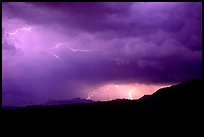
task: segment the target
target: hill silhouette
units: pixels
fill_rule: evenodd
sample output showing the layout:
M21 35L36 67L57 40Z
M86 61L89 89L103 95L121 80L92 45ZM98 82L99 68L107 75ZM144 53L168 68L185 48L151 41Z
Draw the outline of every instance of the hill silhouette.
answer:
M40 116L47 116L53 114L60 117L62 116L66 116L66 118L76 117L82 119L86 117L87 118L91 118L96 116L100 116L118 119L119 120L123 117L131 118L131 120L133 116L136 120L139 117L145 118L158 116L165 117L163 116L189 117L193 116L194 117L198 117L201 113L202 104L200 100L203 86L202 85L202 81L201 77L196 79L190 80L173 86L160 89L151 95L147 95L138 100L118 99L110 101L102 102L100 101L96 102L88 100L88 103L70 104L64 104L64 102L60 105L50 105L46 106L42 105L34 106L30 106L22 108L7 108L3 109L3 113L7 116L22 115L27 114L25 115L34 114ZM82 101L79 99L75 99L75 101ZM86 102L87 100L82 100Z
M71 104L75 104L90 103L94 101L86 99L80 98L74 98L70 100L66 100L54 101L53 100L46 102L48 103L42 104L45 105L62 105Z

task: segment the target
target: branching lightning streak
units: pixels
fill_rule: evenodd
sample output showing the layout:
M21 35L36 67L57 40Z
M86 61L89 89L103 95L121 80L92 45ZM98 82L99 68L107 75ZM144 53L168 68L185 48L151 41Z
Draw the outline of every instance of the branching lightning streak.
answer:
M10 35L15 35L17 32L25 30L28 31L32 30L31 29L31 27L26 28L28 27L23 27L25 28L17 29L16 31L9 33L10 32L5 32Z
M109 91L107 91L111 88L116 88L116 89L120 88L119 85L107 85L109 86L104 86L97 88L91 92L88 93L88 95L87 99L92 99L94 95L95 96L97 94L102 93L103 93L103 92L108 94L108 99L109 97ZM131 100L133 100L132 94L138 89L134 88L131 88L128 93L130 101Z
M74 52L91 52L95 50L97 49L92 50L80 49L73 49L72 47L68 46L67 47Z
M54 47L50 48L51 49L55 49L60 47L58 46L66 45L68 43L60 43L62 44L58 44Z
M67 44L67 42L63 42L65 43L62 43L55 45L56 46L49 49L56 49L63 45L66 45L66 47L70 50L74 52L90 52L98 50L96 49L89 50L85 49L75 49L71 47L68 45Z

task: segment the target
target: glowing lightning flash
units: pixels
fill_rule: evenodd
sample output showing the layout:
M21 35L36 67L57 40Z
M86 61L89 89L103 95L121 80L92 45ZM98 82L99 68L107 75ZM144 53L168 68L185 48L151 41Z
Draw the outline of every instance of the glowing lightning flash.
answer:
M93 96L98 93L95 91L88 93L88 95L87 99L89 99L90 100L92 96Z
M58 46L67 45L66 47L70 50L74 52L91 52L97 50L97 49L88 50L86 49L75 49L69 46L69 44L68 46L66 42L58 44L54 47L53 47L49 49L56 49L60 47Z
M53 56L59 59L61 58L55 54L51 53Z
M108 86L103 86L98 88L97 88L93 91L88 93L88 95L87 99L89 99L89 100L94 96L97 94L103 93L104 92L110 89L112 87Z
M61 46L65 45L68 47L66 48L70 48L68 49L74 52L90 52L96 50L96 49L91 50L79 49L74 49L66 44L68 43L66 42L58 44L57 44L53 47L49 49L51 50L56 49L60 47ZM52 53L51 53L53 56L59 59L60 59L60 57ZM89 95L88 96L89 100L90 98L90 97L94 96L91 94ZM94 95L95 95L95 94L94 93Z
M32 30L31 29L31 27L26 28L25 26L24 28L18 29L15 31L11 33L7 32L6 33L10 35L15 35L17 32L25 30L28 31Z
M54 47L53 47L49 49L53 49L60 48L58 47L66 44L68 43L60 43L62 44L58 44Z
M125 87L118 85L111 84L107 85L99 87L88 93L88 95L87 99L93 99L93 95L95 97L96 94L106 93L108 97L107 101L108 99L109 101L109 91L111 88L111 91L119 91L117 92L122 91L126 91L127 88L128 88L128 96L130 100L133 100L134 99L133 96L132 96L135 91L137 91L137 88L134 88L133 86L133 88Z
M74 52L90 52L96 50L96 49L91 50L81 49L74 49L69 46L67 46L68 48Z
M132 99L132 93L137 89L133 88L135 89L130 90L129 95L129 96L132 101L133 97Z

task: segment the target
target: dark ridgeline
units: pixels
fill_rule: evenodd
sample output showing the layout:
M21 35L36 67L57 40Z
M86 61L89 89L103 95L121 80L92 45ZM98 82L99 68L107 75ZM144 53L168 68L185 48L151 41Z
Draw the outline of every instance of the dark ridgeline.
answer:
M197 118L201 115L202 105L201 93L203 92L202 85L202 79L198 78L184 82L180 84L165 88L157 90L154 94L142 97L141 99L136 100L118 99L110 101L104 102L95 102L87 101L90 103L59 105L37 106L30 106L23 108L18 108L14 109L10 108L6 109L3 109L3 114L8 118L10 118L33 115L43 117L49 117L51 114L59 118L66 117L67 120L82 120L86 119L93 120L96 116L95 120L100 120L100 117L118 120L122 120L126 119L128 121L134 121L162 117L167 117L165 118L174 117L181 118L185 119L185 117L192 120ZM81 101L78 98L77 101Z
M46 102L48 103L43 104L46 105L62 105L71 104L75 104L90 103L94 101L86 99L80 98L74 98L70 100L65 100L55 101L51 101L53 100Z

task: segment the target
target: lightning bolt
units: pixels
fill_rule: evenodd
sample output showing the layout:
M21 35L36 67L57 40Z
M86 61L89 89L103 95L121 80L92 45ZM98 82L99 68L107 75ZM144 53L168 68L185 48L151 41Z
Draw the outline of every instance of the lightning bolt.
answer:
M88 95L87 99L89 99L90 101L91 97L92 97L98 93L95 91L92 92L89 92Z
M72 47L68 46L67 47L74 52L91 52L95 50L97 49L90 50L84 49L73 49Z
M50 48L51 49L56 49L60 47L58 46L66 45L68 43L60 43L62 44L58 44L54 47Z
M88 95L87 99L90 99L97 94L102 93L107 91L105 90L108 90L112 87L108 86L104 86L96 88L94 91L88 93Z
M70 50L74 52L90 52L98 50L96 49L90 49L92 50L84 49L75 49L71 47L68 45L67 46L67 42L63 42L65 43L56 44L55 47L50 48L52 51L52 49L56 49L60 47L61 46L66 45L66 47Z
M25 27L23 28L15 30L17 31L12 32L8 33L10 32L6 32L6 34L13 35L15 35L17 32L25 30L28 31L32 30L31 29L31 27L27 27L29 28Z
M60 59L60 57L55 54L51 53L52 55L58 59Z
M129 96L132 101L133 97L132 99L132 93L137 89L135 88L131 90L130 89Z
M94 95L95 96L96 94L103 93L107 93L108 99L106 100L109 100L109 91L107 90L114 88L118 89L119 87L120 89L120 86L116 84L117 85L107 85L99 87L95 89L91 92L88 93L88 95L87 99L92 99ZM135 88L130 88L132 89L127 89L129 90L128 95L130 100L133 100L133 98L132 94L136 91L138 90Z
M6 34L11 35L17 35L15 34L21 31L25 31L23 30L28 31L29 31L33 28L29 27L26 27L18 29L13 32L6 32ZM58 44L54 47L51 49L60 48L58 47L67 43L61 43L63 44ZM61 58L57 55L53 53L49 53L55 57L55 58L59 59ZM38 50L37 52L39 52Z

